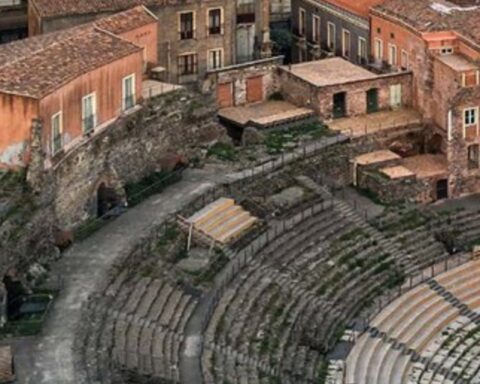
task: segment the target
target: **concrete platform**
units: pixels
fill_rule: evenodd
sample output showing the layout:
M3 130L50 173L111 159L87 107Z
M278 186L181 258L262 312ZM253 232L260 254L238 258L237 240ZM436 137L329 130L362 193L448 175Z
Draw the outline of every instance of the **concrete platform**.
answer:
M144 81L142 87L142 95L144 99L146 99L158 96L167 93L183 88L182 86L177 85L158 81L149 79Z
M219 117L222 119L241 127L245 127L250 125L259 128L268 128L293 121L300 120L313 116L314 112L307 108L298 107L290 103L283 101L267 101L259 103L242 106L226 108L219 111Z
M393 160L399 160L401 157L395 153L389 150L380 150L371 152L360 155L354 158L353 162L358 165L362 166L367 165L381 163Z
M290 66L282 66L281 69L317 87L323 87L350 82L374 79L378 77L378 75L348 61L342 58L337 57L328 59L320 60L297 64Z
M399 166L387 167L381 169L380 172L387 176L389 179L393 180L407 178L414 177L415 175L416 174L404 166L400 165Z
M419 155L406 158L402 159L402 165L408 169L416 175L418 179L423 179L435 177L441 177L443 176L448 177L449 173L448 168L448 163L446 157L443 155L435 155L427 154L425 155Z
M352 117L333 120L328 123L329 128L334 131L337 131L349 137L358 137L390 130L401 127L421 124L422 120L421 116L417 111L410 109L398 109L400 110L383 111L375 113Z

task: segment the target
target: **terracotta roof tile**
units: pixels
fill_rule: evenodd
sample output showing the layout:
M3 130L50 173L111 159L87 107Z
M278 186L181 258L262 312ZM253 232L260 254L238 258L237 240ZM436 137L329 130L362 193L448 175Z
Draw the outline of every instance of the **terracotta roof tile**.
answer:
M0 46L0 92L17 94L35 98L41 98L81 75L143 49L114 35L114 33L121 33L156 20L153 16L141 6L82 26L22 40Z
M385 0L353 0L355 1L349 0L323 0L326 2L347 10L352 13L362 17L368 18L370 8L384 1Z
M71 15L76 15L96 13L107 12L116 12L128 9L138 5L151 6L164 6L187 3L187 0L31 0L33 5L41 17L51 17Z
M457 2L442 0L386 0L381 4L373 8L373 13L379 13L399 19L417 31L422 32L455 31L480 47L480 2L476 0L462 1L463 7Z

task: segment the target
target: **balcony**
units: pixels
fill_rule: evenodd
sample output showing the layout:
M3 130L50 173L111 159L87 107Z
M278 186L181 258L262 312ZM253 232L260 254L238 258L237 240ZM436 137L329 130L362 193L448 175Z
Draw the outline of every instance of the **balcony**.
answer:
M237 4L236 12L237 14L237 24L250 24L255 23L255 3L251 2L253 3L249 3Z

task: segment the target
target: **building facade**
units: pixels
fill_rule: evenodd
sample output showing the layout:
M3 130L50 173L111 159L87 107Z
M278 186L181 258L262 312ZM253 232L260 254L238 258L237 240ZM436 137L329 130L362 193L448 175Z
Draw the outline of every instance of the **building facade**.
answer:
M0 0L0 44L27 37L27 4L26 0Z
M369 13L370 7L381 2L381 0L352 1L344 0L292 0L292 28L294 39L292 57L294 62L299 62L315 60L326 57L340 56L356 64L367 64L369 57L370 32Z
M480 9L475 0L458 2L450 1L438 6L436 2L431 0L420 0L413 3L402 0L388 0L371 10L372 33L371 38L371 52L376 62L393 69L409 69L413 74L413 104L422 114L429 127L426 136L426 149L434 153L439 153L445 155L448 165L449 177L439 182L447 186L447 194L452 197L480 191L480 65L480 35L477 28L480 17Z
M103 129L123 114L134 108L141 98L143 78L147 61L154 66L156 59L156 39L143 40L139 37L156 35L158 20L143 7L138 7L96 22L54 33L30 38L0 46L0 166L5 167L21 167L29 165L32 141L36 137L49 164L53 165L63 157L68 151Z
M131 0L116 2L112 0L99 3L94 0L88 0L81 2L70 0L64 1L60 4L49 0L32 0L28 12L29 29L31 36L61 29L68 26L81 24L139 3L145 5L158 19L158 35L157 56L159 60L156 72L159 78L165 81L177 83L189 83L203 80L207 71L238 63L270 56L269 33L269 2L265 0L260 1L246 0L203 0L191 1Z

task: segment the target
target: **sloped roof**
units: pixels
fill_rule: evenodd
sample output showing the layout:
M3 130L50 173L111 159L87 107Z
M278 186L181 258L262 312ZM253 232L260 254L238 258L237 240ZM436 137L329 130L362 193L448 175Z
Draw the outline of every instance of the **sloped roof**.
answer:
M400 20L418 32L427 32L454 31L461 35L475 44L480 46L480 2L475 0L471 0L463 6L451 1L441 0L386 0L381 4L375 6L372 11L375 15L379 13Z
M9 44L0 45L0 92L15 94L35 98L41 98L76 78L86 73L127 56L143 49L136 45L120 38L114 34L126 32L157 20L143 7L136 8L81 26L61 31L17 41Z
M368 18L370 8L384 1L385 0L326 0L322 0L326 2L347 10L352 13L362 17Z
M187 0L30 0L40 17L48 18L52 17L101 13L116 12L131 8L138 5L151 6L168 6L187 3Z

